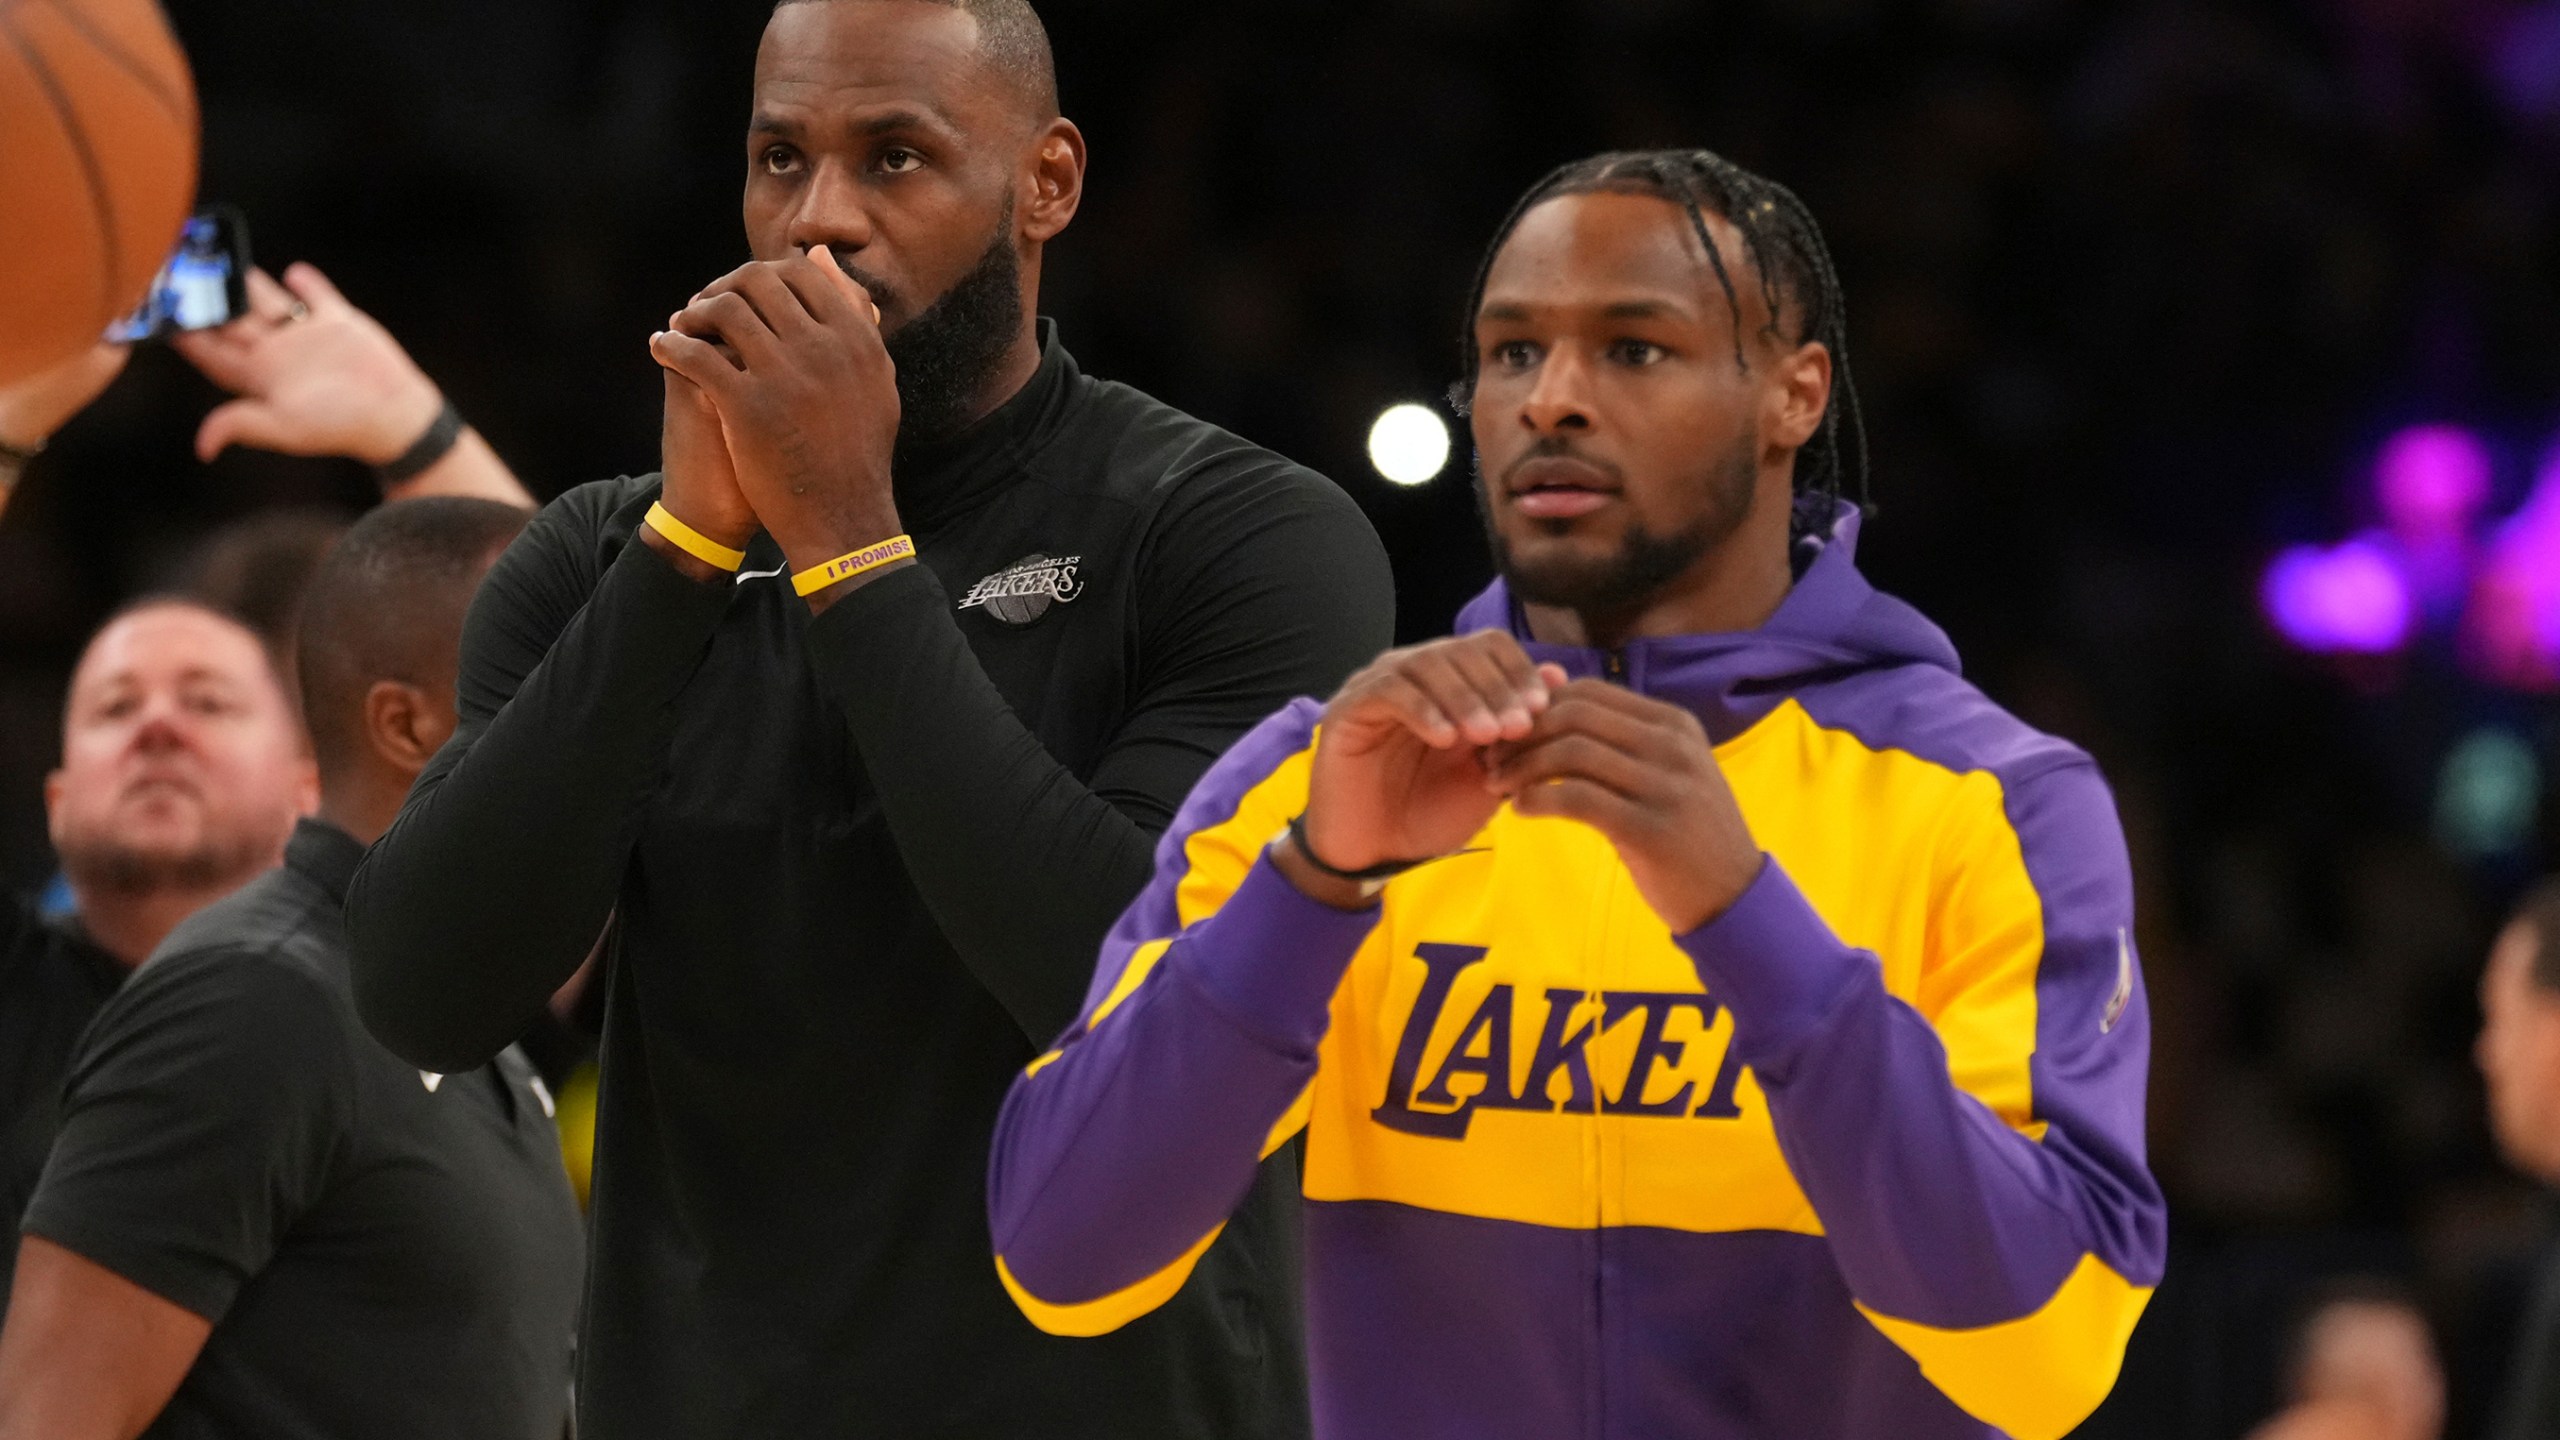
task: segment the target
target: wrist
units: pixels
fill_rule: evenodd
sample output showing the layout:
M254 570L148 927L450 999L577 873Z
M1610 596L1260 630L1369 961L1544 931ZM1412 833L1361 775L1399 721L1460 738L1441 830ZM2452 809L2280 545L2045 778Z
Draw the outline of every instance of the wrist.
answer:
M0 484L11 484L45 447L42 438L27 443L14 438L5 430L0 430Z
M394 495L438 466L451 455L468 429L457 409L439 395L436 410L424 428L407 447L392 459L373 465L377 481L386 496Z
M678 521L721 546L743 552L761 528L752 512L743 510L737 513L715 512L691 496L678 494L662 487L657 503Z
M636 532L639 542L658 554L682 575L701 584L729 586L735 584L735 573L719 568L688 552L650 526L643 524Z
M1323 868L1311 859L1293 833L1285 832L1272 841L1265 852L1273 868L1303 896L1325 906L1346 912L1372 909L1384 881L1364 882L1344 878Z
M377 469L391 465L410 450L438 422L447 400L440 390L421 372L413 370L394 386L375 410L376 420L348 446L349 457Z
M767 517L766 525L795 575L898 537L905 530L894 506L885 502L830 509L823 513Z
M870 582L917 562L913 542L905 533L893 506L881 502L802 521L786 518L781 525L767 525L784 554L796 590L817 614Z

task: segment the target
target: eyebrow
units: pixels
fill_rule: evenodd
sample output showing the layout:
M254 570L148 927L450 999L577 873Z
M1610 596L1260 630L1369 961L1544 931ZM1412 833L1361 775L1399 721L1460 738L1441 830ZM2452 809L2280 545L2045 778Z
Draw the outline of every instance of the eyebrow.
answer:
M1670 301L1649 299L1645 300L1621 300L1604 306L1601 312L1604 318L1612 320L1636 320L1660 318L1686 318L1682 308ZM1479 311L1479 318L1486 321L1507 322L1525 322L1533 318L1530 307L1514 303L1488 303Z
M948 133L957 128L946 118L929 108L901 106L864 119L852 127L854 132L868 138L919 130ZM803 121L761 108L752 115L749 134L790 139L799 137L808 128Z
M889 111L861 122L856 128L860 133L873 138L908 130L933 130L948 131L955 128L948 119L928 109L901 108Z

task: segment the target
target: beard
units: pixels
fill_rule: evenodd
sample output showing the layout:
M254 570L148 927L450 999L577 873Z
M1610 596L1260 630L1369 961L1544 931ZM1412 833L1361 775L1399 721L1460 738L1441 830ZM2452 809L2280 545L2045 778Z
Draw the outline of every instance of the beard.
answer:
M975 265L930 305L883 339L896 370L895 384L902 405L898 448L948 439L967 428L1019 331L1023 296L1019 263L1013 247L1013 208L1009 199L991 240ZM891 293L886 286L849 264L846 272L877 296Z
M1516 551L1495 524L1479 459L1477 500L1497 569L1513 594L1524 602L1573 611L1594 633L1638 612L1741 527L1751 508L1758 481L1758 439L1753 425L1704 475L1705 505L1692 522L1667 535L1631 521L1614 553L1590 558L1575 555L1525 556ZM1530 522L1544 531L1554 522Z
M271 833L250 834L250 826L234 826L227 832L209 827L187 846L140 845L108 829L61 834L56 840L57 859L77 892L137 896L172 891L199 891L245 881L272 865L277 851L277 837Z

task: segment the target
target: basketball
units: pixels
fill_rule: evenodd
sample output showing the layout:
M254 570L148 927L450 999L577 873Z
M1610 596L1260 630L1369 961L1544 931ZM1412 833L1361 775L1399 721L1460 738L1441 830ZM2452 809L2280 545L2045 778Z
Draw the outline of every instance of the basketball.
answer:
M139 301L175 241L194 194L198 146L198 107L187 62L154 0L0 0L0 326L0 385L74 354Z

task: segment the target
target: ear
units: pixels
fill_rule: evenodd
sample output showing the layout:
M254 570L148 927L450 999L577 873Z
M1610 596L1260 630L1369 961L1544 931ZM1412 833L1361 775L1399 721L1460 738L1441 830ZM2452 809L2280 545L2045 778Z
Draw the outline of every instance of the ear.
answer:
M1018 228L1024 238L1034 244L1044 244L1065 230L1080 206L1087 155L1084 138L1072 122L1062 117L1048 122L1037 139L1023 177L1024 191L1017 202Z
M1775 358L1762 418L1763 442L1774 449L1792 452L1803 447L1817 432L1831 396L1832 359L1826 345L1810 340Z
M61 800L65 787L64 771L56 769L47 774L43 786L43 797L49 824L58 816Z
M374 681L365 694L363 709L364 735L369 749L384 766L409 779L422 771L450 729L450 722L439 723L432 698L424 688L407 682L383 679Z

